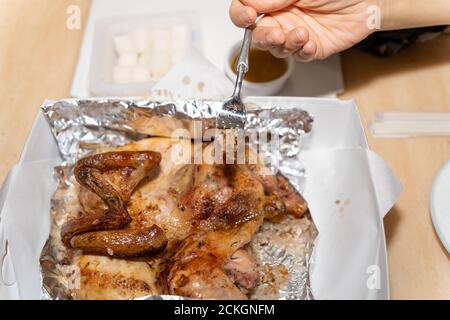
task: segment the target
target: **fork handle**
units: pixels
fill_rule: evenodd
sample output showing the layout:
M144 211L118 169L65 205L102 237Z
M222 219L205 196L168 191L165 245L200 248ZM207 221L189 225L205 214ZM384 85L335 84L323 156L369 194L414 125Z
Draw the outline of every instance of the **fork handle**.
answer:
M249 69L249 53L252 41L252 34L253 30L256 26L256 24L266 15L264 14L259 15L254 23L254 24L246 28L245 31L243 40L240 52L238 59L236 63L236 71L239 75L240 72L247 73ZM243 68L242 72L241 70L241 65Z
M236 63L236 71L238 74L241 70L241 68L243 68L242 72L247 73L249 69L249 64L248 60L249 56L249 51L251 46L252 38L252 29L250 28L246 28L245 31L244 37L238 59Z

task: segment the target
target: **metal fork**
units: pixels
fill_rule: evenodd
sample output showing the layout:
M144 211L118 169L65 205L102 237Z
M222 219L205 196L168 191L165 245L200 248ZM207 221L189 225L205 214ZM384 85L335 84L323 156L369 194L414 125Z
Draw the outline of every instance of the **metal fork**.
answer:
M216 118L216 127L219 129L229 129L234 128L243 129L246 121L246 113L245 106L242 101L240 96L243 79L249 68L248 58L252 37L252 27L245 28L245 31L242 45L238 59L236 63L236 68L237 76L234 91L231 97L227 100L224 103Z

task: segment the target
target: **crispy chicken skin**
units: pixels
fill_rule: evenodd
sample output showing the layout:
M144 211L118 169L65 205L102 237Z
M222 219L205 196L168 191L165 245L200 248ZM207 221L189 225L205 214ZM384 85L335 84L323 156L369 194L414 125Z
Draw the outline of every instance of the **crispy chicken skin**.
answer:
M239 165L235 164L199 165L174 161L173 154L190 154L193 147L190 141L161 138L143 140L80 160L73 171L79 186L78 197L83 213L68 220L62 227L61 236L64 244L70 249L81 249L82 255L76 255L73 261L80 269L81 276L80 287L74 291L74 297L80 299L129 299L147 295L172 294L201 299L246 299L259 281L259 271L247 246L266 218L270 219L288 213L300 216L306 209L306 203L282 177L264 176L259 175L261 165Z
M202 165L197 168L195 178L194 187L182 200L187 200L184 205L200 223L198 232L185 239L168 263L168 293L202 299L247 299L245 293L253 288L256 284L256 280L244 284L246 290L242 291L238 286L244 283L243 278L238 276L242 261L237 261L233 264L229 263L233 255L241 248L249 242L262 224L264 217L264 189L262 185L246 165ZM251 269L248 273L257 272ZM229 277L230 273L237 277Z
M263 220L263 216L259 216L238 226L225 230L202 232L193 235L187 238L169 261L168 266L169 272L167 277L168 293L200 299L247 299L246 292L252 289L256 283L257 279L248 286L245 291L240 290L235 278L229 276L229 273L239 272L234 269L240 269L240 264L233 265L229 265L230 260L234 253L250 241L255 232L258 230ZM257 272L255 269L249 272Z
M259 271L255 262L251 254L247 250L243 249L239 249L233 253L227 263L223 267L223 269L228 276L239 288L243 293L248 293L254 288L258 281L260 276Z
M126 226L126 230L147 230L156 224L163 230L168 241L168 247L186 237L191 231L191 224L177 205L180 195L185 193L192 186L193 166L174 162L171 157L172 153L189 153L191 146L190 142L165 138L151 138L132 143L112 150L108 149L100 150L100 152L114 152L151 150L162 155L159 165L151 170L145 179L141 181L125 204L132 221ZM76 299L131 299L149 295L155 295L164 293L155 284L159 276L159 262L163 253L137 259L122 259L105 255L92 255L82 251L81 257L77 253L72 263L80 270L81 277L80 286L72 290L72 296ZM106 208L102 200L94 193L90 191L83 193L82 190L87 190L76 182L74 191L78 192L78 200L87 215L99 209L94 206L99 204ZM78 206L74 206L71 218L78 217ZM115 179L116 172L106 172L111 180Z
M94 212L66 222L61 229L61 237L66 246L83 250L84 253L105 254L116 257L131 258L144 256L162 251L167 243L164 233L156 224L146 230L118 230L124 228L132 221L127 211L126 203L137 186L160 161L162 156L158 153L151 151L122 151L103 153L89 156L78 161L74 169L74 174L79 184L97 195L108 208L103 212ZM102 174L108 173L109 177Z
M130 230L115 230L91 232L82 234L75 237L70 241L73 248L82 248L83 252L92 254L107 255L118 258L135 258L151 256L162 251L167 246L167 240L162 229L155 225L150 228L141 230L128 229Z
M73 262L79 270L79 288L73 291L73 295L75 299L92 300L103 300L132 299L149 295L155 295L160 294L155 284L156 271L151 265L145 262L119 259L114 259L104 256L82 255L75 258Z
M278 201L278 203L271 202L272 204L278 207L283 205L287 212L298 218L302 217L307 210L307 204L303 197L299 194L285 177L279 174L275 175L270 175L260 176L260 180L264 187L266 195L272 196L274 201Z
M191 213L193 220L198 221L202 230L215 229L226 229L240 224L253 218L263 214L261 203L265 200L264 198L263 187L246 165L200 165L196 167L194 178L194 185L192 189L184 195L181 201L182 206L188 209Z

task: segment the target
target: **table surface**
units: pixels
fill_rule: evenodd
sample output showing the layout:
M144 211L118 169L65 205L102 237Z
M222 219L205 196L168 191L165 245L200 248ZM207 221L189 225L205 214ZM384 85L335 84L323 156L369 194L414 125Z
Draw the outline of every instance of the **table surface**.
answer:
M20 0L0 0L0 98L2 102L0 108L0 185L10 169L18 160L40 105L45 98L55 99L68 97L89 10L90 0L42 0L38 1ZM450 256L440 242L433 228L428 207L432 180L439 169L450 157L450 138L375 139L367 132L370 147L383 157L401 180L404 190L395 206L385 219L385 225L389 259L391 294L392 299L450 299ZM380 59L356 50L350 50L341 55L346 89L341 98L356 98L365 128L376 111L423 111L450 112L450 36L446 35L420 45L415 45L388 59ZM68 5L77 5L81 8L82 25L80 30L69 30L66 26Z

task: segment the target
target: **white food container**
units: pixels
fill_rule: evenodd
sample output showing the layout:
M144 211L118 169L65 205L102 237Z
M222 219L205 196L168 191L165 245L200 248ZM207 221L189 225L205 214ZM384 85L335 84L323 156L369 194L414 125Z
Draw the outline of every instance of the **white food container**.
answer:
M399 182L384 161L368 148L356 105L351 100L345 101L334 99L267 97L249 97L245 100L262 106L297 107L311 112L315 118L312 134L307 138L299 159L306 168L307 178L304 194L319 232L313 254L311 270L311 283L315 299L389 299L389 287L386 245L382 219L395 202L401 189ZM52 176L53 167L61 162L55 141L43 115L39 113L19 163L13 168L0 196L0 299L41 299L41 289L39 257L50 230L50 199L57 184Z
M178 44L185 49L194 48L201 49L201 44L199 28L194 15L187 13L176 13L178 14L137 15L110 17L102 18L96 21L94 32L94 39L89 70L89 81L88 88L92 96L148 96L152 87L159 79L155 78L149 79L143 74L142 65L154 62L154 67L158 67L165 63L168 58L165 52L172 50L172 46L177 47L176 41L167 48L167 36L163 34L170 28L174 27L173 33L177 33L176 26L184 26L189 38L190 43ZM131 48L145 46L147 41L142 33L143 30L151 31L158 35L162 38L156 40L156 46L163 52L155 54L151 57L145 56L139 59ZM113 80L115 76L122 79L124 83L119 83ZM119 58L116 47L122 52ZM130 39L129 34L133 34L134 41ZM169 67L177 62L170 61ZM138 50L145 50L145 48L134 48ZM178 61L183 57L177 57ZM132 78L137 79L134 83ZM128 67L131 65L136 68Z

